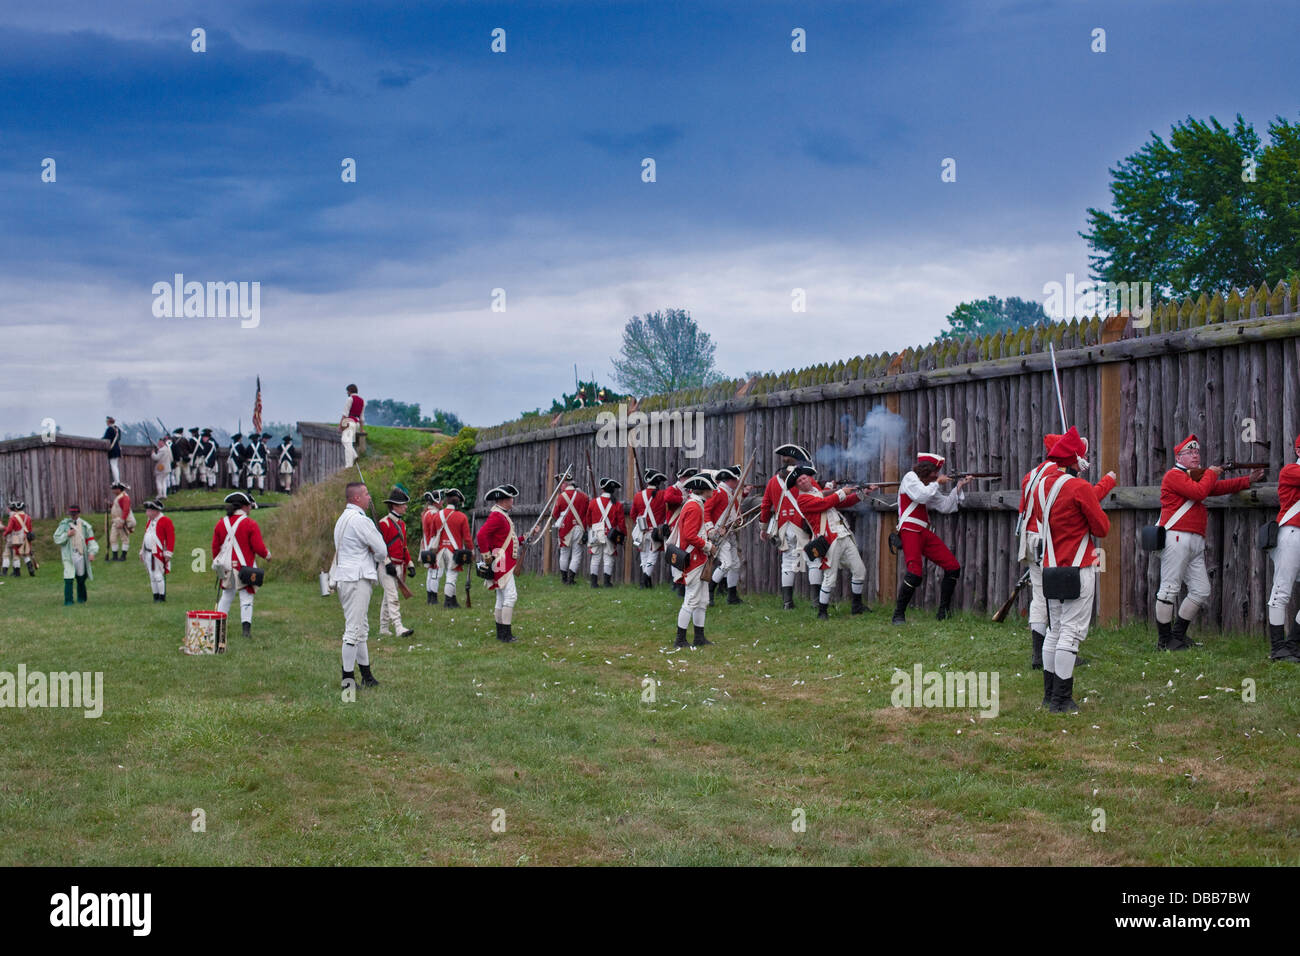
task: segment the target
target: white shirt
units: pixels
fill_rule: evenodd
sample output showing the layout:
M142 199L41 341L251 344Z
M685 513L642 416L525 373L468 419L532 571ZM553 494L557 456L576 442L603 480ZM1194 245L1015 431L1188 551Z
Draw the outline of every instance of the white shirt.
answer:
M899 494L905 494L914 502L940 513L951 513L958 510L958 504L966 498L964 489L960 492L953 491L945 495L942 486L936 481L926 484L920 480L914 471L909 471L900 482Z
M387 561L387 549L379 532L373 522L358 505L349 503L337 521L334 530L336 558L330 573L333 581L378 580L377 564Z

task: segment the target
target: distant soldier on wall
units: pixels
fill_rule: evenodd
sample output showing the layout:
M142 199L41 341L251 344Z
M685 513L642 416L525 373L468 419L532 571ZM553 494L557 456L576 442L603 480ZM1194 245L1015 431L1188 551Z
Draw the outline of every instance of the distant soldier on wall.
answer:
M227 461L227 473L232 483L231 487L238 489L242 485L244 468L248 458L251 454L251 449L240 432L231 436L231 443L229 455Z
M552 518L556 523L555 528L560 547L560 567L563 583L576 584L576 574L581 570L585 532L585 517L589 503L588 495L577 489L572 480L566 480L553 508ZM558 481L562 475L555 475Z
M639 551L640 586L644 588L654 588L653 576L662 550L662 542L657 540L653 533L656 528L666 523L667 515L663 505L658 502L658 493L667 481L666 475L654 469L646 469L644 477L646 487L635 496L632 505L632 518L633 522L632 543Z
M91 565L99 549L92 526L80 516L80 507L74 504L69 507L68 514L55 529L53 536L54 543L60 546L63 565L64 591L64 606L73 605L73 586L75 581L77 603L85 603L87 599L87 581L93 578Z
M10 514L4 528L4 544L3 573L9 575L11 567L14 578L21 576L22 567L25 563L30 577L35 575L36 567L32 551L32 542L34 538L32 519L25 511L25 503L20 499L15 499L9 503Z
M198 480L201 486L210 490L216 488L218 464L217 457L217 443L213 437L211 428L203 428L199 439L194 458L196 465Z
M340 436L344 451L344 467L351 467L356 461L355 443L359 432L364 423L364 413L365 401L359 394L356 384L350 384L346 387L347 399L343 415L340 422Z
M478 531L476 543L491 579L487 585L488 589L496 591L494 614L498 640L504 643L516 642L517 638L512 631L513 609L517 601L517 589L514 572L519 562L519 539L509 514L519 493L514 485L507 483L490 490L485 494L485 501L492 505L489 515Z
M407 637L414 633L413 629L404 626L401 617L400 593L396 582L399 576L413 577L415 566L406 541L406 525L403 517L409 505L409 493L398 484L385 501L390 510L377 524L387 549L388 561L385 574L380 578L383 590L378 634L385 636Z
M130 537L136 526L136 520L132 512L128 486L119 481L114 481L111 487L115 493L110 508L110 523L109 540L110 552L109 561L125 561L130 542Z
M589 501L586 512L586 521L588 528L588 550L590 554L590 576L593 589L599 586L599 574L603 571L604 587L611 587L616 549L626 534L625 506L613 496L621 489L621 483L611 478L604 478L598 483L602 493Z
M249 455L245 462L247 489L251 491L256 483L258 490L265 490L265 478L268 456L268 451L265 441L270 435L253 433L249 436L250 446Z
M292 436L284 435L280 446L277 451L278 470L282 492L292 493L293 478L297 465L298 453L293 444Z
M150 457L153 462L153 473L155 484L155 497L159 500L165 499L167 495L172 468L172 458L171 445L168 437L164 435L158 439Z
M120 464L122 431L120 427L116 425L115 420L112 416L106 416L106 429L102 439L108 443L106 452L110 468L111 480L115 482L120 481Z
M185 487L192 488L197 487L197 471L199 460L199 447L200 429L192 426L189 430L189 436L186 440L186 453L183 465L183 474Z
M175 532L173 522L163 512L163 504L154 498L144 503L147 521L139 554L148 574L154 603L166 602L166 576L170 571L170 562L175 549Z
M429 573L428 587L430 596L429 603L435 603L439 577L445 574L444 608L458 608L457 589L458 574L466 563L472 559L470 528L467 516L457 509L465 503L463 493L455 488L447 488L439 493L440 508L428 526L433 533L427 536L430 543L426 546L434 553L434 563Z
M1186 636L1189 625L1210 595L1210 585L1204 557L1208 511L1204 501L1206 497L1238 492L1263 479L1265 472L1261 469L1239 478L1221 479L1221 468L1214 465L1201 470L1201 447L1196 435L1191 434L1175 447L1175 467L1166 472L1161 484L1161 514L1159 525L1165 529L1165 544L1161 553L1159 589L1156 596L1157 650L1180 651L1195 645ZM1188 589L1175 618L1174 604L1185 581Z
M182 489L182 478L184 462L188 452L188 444L184 436L184 429L179 427L173 430L169 443L172 457L172 467L170 488L174 491Z

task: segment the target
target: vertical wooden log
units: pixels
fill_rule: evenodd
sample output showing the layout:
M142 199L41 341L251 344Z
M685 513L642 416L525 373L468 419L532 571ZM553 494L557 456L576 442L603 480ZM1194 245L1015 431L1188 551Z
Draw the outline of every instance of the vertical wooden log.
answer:
M1100 366L1099 425L1100 431L1099 470L1113 469L1120 475L1122 423L1126 413L1122 383L1122 366L1117 362ZM1121 521L1112 521L1112 528L1105 543L1107 564L1106 571L1098 576L1099 623L1113 624L1121 622L1123 600L1122 585L1129 577L1128 551L1125 545L1129 536ZM1124 321L1115 317L1107 319L1102 330L1102 345L1119 341L1123 333Z

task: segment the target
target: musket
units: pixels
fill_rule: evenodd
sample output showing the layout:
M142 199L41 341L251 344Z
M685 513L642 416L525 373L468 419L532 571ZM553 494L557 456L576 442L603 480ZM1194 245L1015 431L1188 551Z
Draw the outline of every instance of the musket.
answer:
M864 489L873 485L879 487L889 487L901 485L901 481L852 480L835 478L830 480L827 484L833 484L837 487L845 487L856 486Z
M539 513L535 522L523 539L523 545L528 546L536 544L549 528L551 520L551 506L566 481L572 477L573 467L571 463L565 469L548 499ZM538 530L545 519L545 525Z
M960 480L963 478L969 478L978 480L993 479L1002 477L1001 473L983 472L960 472L948 476L954 480Z
M638 491L643 491L646 486L643 473L639 464L635 444L629 444L633 460L637 483Z
M466 574L466 602L465 606L467 610L472 609L471 589L474 573ZM474 546L475 540L473 528L473 520L471 516L469 520L470 533L467 545L472 549Z
M1271 465L1267 463L1239 462L1230 460L1220 466L1220 471L1270 469ZM1188 474L1193 482L1200 482L1207 468L1188 469Z
M588 474L592 496L596 496L599 492L595 475L592 463L589 449L585 452Z
M398 574L393 575L397 586L403 597L408 598L412 597L412 593L403 580L403 576L405 572L405 565ZM375 512L373 506L373 500L369 505L370 518L377 528L379 522L375 517ZM358 463L354 462L354 466L363 485L365 484L365 480Z
M1026 569L1016 584L1011 595L995 612L992 616L992 621L996 623L1000 623L1004 621L1010 610L1015 603L1021 590L1030 582L1030 571Z
M1062 394L1059 381L1059 374L1054 353L1054 344L1049 341L1049 353L1051 357L1054 384L1057 400L1058 398L1058 409L1060 414L1062 433L1068 431L1068 427L1064 410Z

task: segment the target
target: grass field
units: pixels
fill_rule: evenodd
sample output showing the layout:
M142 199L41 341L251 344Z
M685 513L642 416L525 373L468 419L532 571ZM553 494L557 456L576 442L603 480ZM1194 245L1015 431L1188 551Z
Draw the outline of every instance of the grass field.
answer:
M139 561L97 565L88 605L63 608L59 566L48 543L38 578L0 578L0 670L104 672L105 704L99 720L72 710L0 709L6 768L0 780L0 826L0 864L570 864L1295 864L1300 854L1300 667L1267 664L1263 639L1202 635L1206 648L1157 658L1152 634L1136 628L1094 632L1075 686L1082 714L1066 717L1040 712L1041 678L1028 668L1025 630L966 617L940 624L920 610L906 628L892 628L883 609L854 619L841 607L819 625L806 603L786 614L773 596L749 596L744 606L711 608L707 630L716 647L669 653L678 603L668 589L562 587L555 579L522 581L514 646L493 641L490 596L475 579L472 612L424 605L421 576L404 610L414 638L376 640L378 599L371 606L373 668L382 685L345 704L339 694L340 605L307 582L277 580L274 561L257 605L252 642L234 636L227 655L192 659L178 652L184 610L212 606L212 575L189 571L189 548L206 546L216 513L177 513L178 553L167 604L154 605ZM891 674L922 667L999 672L1000 714L984 720L971 709L893 708ZM655 681L657 702L642 702L644 679ZM1245 678L1256 681L1256 702L1241 700ZM191 829L194 809L204 810L206 831ZM806 816L806 831L792 829L796 809ZM39 522L46 543L54 522Z

